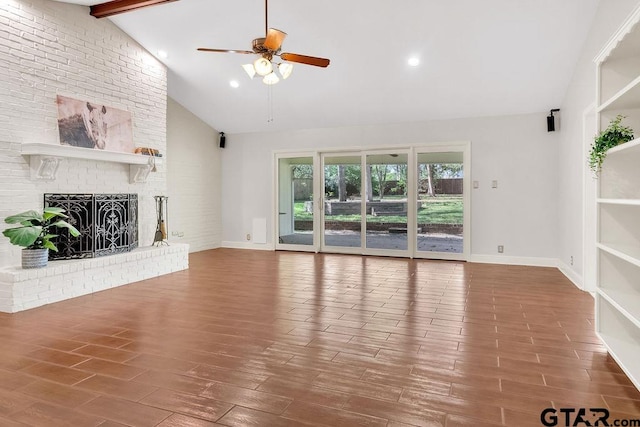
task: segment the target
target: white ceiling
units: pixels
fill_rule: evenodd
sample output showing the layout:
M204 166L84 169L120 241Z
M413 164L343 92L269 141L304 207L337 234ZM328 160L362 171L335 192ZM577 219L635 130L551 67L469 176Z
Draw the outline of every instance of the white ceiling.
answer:
M181 0L115 16L109 19L156 56L159 49L168 52L168 58L161 60L169 67L168 94L216 129L230 133L300 129L540 112L558 107L562 101L598 4L597 0L270 0L269 5L269 26L288 32L282 51L331 58L331 65L326 69L296 64L292 76L269 89L258 79L250 80L240 66L254 57L250 55L196 52L197 47L251 50L251 40L264 35L264 0ZM407 59L417 55L421 62L417 68L408 67ZM95 4L101 1L69 0L78 4ZM230 79L241 83L237 90L229 86Z

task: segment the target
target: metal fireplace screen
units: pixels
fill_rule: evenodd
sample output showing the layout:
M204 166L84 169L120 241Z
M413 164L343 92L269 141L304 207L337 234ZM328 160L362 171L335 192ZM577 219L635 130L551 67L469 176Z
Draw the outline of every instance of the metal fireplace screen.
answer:
M53 241L59 252L50 252L49 259L78 259L98 257L130 251L138 246L138 201L137 194L44 194L44 206L59 207L64 209L69 217L68 221L80 231L81 235L77 238L71 237L66 230L61 230L58 236Z

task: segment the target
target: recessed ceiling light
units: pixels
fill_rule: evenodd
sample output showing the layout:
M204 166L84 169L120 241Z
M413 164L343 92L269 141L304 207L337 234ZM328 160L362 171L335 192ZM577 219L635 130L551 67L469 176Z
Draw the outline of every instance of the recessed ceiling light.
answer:
M162 50L158 50L157 54L159 58L164 59L166 59L168 57L168 53L166 51Z
M408 59L408 64L413 67L418 66L420 62L419 58L417 57L412 57Z
M229 83L232 88L238 88L239 86L239 82L235 80L231 80L230 83Z

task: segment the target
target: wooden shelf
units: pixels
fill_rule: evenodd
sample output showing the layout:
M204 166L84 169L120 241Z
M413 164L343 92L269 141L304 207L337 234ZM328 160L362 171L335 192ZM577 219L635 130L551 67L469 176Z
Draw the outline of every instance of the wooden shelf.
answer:
M603 332L599 332L598 335L603 342L609 353L631 381L640 390L640 372L634 372L629 368L628 363L629 360L634 360L637 358L637 354L629 345L627 341Z
M598 252L596 307L596 329L599 336L612 356L637 387L640 388L640 360L638 356L640 349L640 225L639 219L640 193L640 137L606 151L607 156L600 173L597 203L599 231L596 245ZM597 101L596 114L599 131L618 114L625 116L626 124L640 134L640 71L640 7L638 5L595 59L598 68L597 77Z
M620 313L638 328L640 328L640 318L632 311L635 307L636 311L640 305L640 295L634 294L630 292L617 291L613 289L605 289L601 288L597 290L599 295L605 299Z
M621 153L629 154L630 153L636 154L640 154L640 137L633 140L619 145L615 147L611 148L607 151L607 156L612 154Z
M149 156L138 154L84 148L62 145L39 143L26 143L22 145L22 155L40 155L91 160L129 164L145 164L149 163ZM161 158L156 158L156 164L161 164Z
M640 206L640 199L623 199L603 198L598 198L596 203L603 204L617 205L628 206Z
M625 261L640 267L640 248L629 245L613 244L601 242L596 244L599 249L609 253Z
M60 162L64 159L81 159L126 164L130 166L130 183L144 183L153 166L162 164L162 158L130 153L117 152L45 143L26 143L22 145L21 155L30 157L31 175L32 179L39 180L52 181L56 179Z
M630 83L614 95L599 106L597 110L599 112L620 110L627 109L640 108L640 76L638 76Z
M640 164L640 139L636 139L619 145L608 150L599 175L600 199L606 200L610 204L621 204L634 205L636 200L640 200L640 168L636 165ZM615 202L615 200L620 200L620 202ZM621 202L624 200L628 202Z

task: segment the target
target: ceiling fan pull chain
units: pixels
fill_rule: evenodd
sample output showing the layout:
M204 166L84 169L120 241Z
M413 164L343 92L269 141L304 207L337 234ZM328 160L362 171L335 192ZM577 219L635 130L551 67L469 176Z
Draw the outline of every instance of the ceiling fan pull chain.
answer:
M269 85L267 88L268 92L267 100L268 104L268 114L267 123L271 123L274 121L273 114L273 85Z

